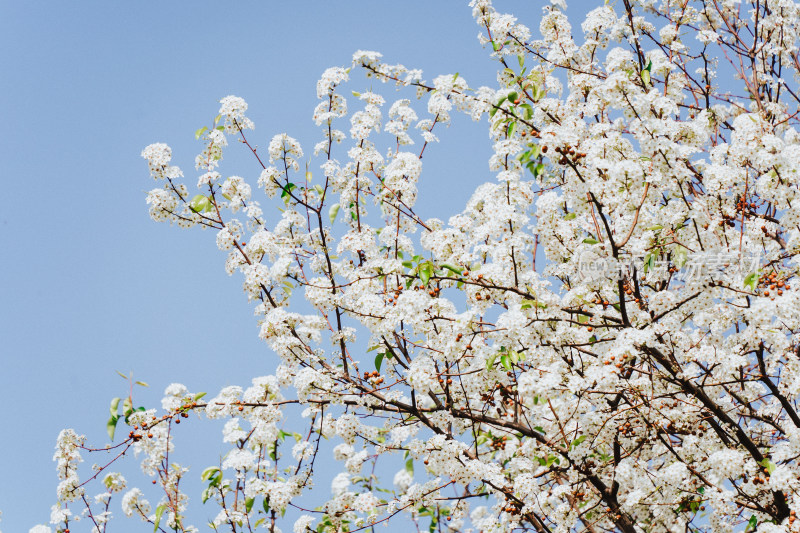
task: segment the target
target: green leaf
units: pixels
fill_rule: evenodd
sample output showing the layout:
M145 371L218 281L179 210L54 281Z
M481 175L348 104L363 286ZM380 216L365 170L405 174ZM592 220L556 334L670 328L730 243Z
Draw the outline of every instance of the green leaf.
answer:
M546 90L541 86L535 83L532 88L532 95L534 102L540 101L546 94Z
M489 370L493 367L496 360L499 354L498 355L497 353L492 355L487 359L486 364L487 370Z
M209 199L209 198L202 194L198 194L192 198L189 204L191 210L196 213L207 212L213 210L213 205Z
M565 214L564 219L567 220L574 220L577 216L577 214L573 212L571 213L569 213Z
M251 497L245 499L245 508L247 513L250 513L252 509L255 500Z
M522 304L521 305L521 309L529 309L533 307L536 303L534 300L524 300Z
M201 496L201 502L204 504L211 496L211 487L207 487L202 491Z
M652 252L645 257L644 265L643 263L643 269L645 273L646 273L651 270L655 265L655 256Z
M510 121L506 132L506 136L509 137L513 136L514 133L516 129L517 123L517 121Z
M491 43L493 50L494 51L496 52L500 50L501 49L501 45L496 42L493 40L492 39Z
M212 466L205 469L201 474L201 481L205 481L209 480L217 474L215 473L222 473L219 467Z
M750 531L752 531L756 529L758 525L758 520L756 516L752 514L745 529L746 533Z
M262 507L265 513L269 513L270 509L268 498L264 498L263 502L262 503Z
M534 168L532 173L537 177L543 174L545 167L543 163L538 163Z
M500 358L502 366L505 367L507 371L511 371L512 367L511 361L509 356L507 355L503 355Z
M446 269L459 276L463 274L462 270L457 267L450 264L445 263L440 265L442 269Z
M452 81L454 82L458 79L459 75L459 74L457 71L453 76Z
M196 140L201 138L204 133L208 130L208 127L204 126L195 131L195 138Z
M747 275L744 281L743 287L750 287L750 289L754 291L757 285L759 277L759 272L754 272Z
M292 183L288 183L282 187L281 197L287 205L291 198L291 192L298 187Z
M777 467L777 465L768 458L765 458L757 464L761 465L766 470L769 475L772 475Z
M340 205L341 204L338 203L331 205L328 215L331 223L332 224L334 223L338 213L340 209Z
M599 241L593 238L585 238L582 242L584 243L594 245L592 244L597 244Z
M196 394L195 394L193 399L196 401L203 397L208 393L204 392L200 392Z
M688 261L688 253L687 249L682 246L678 246L675 250L673 257L673 262L678 268L682 268Z
M113 442L116 426L119 418L116 414L112 414L108 421L106 426L107 432L111 441Z
M124 399L123 404L123 412L126 416L132 412L132 401L130 397L128 397Z
M223 115L219 114L215 117L214 121L214 125L218 124L222 116Z
M571 444L571 449L573 449L580 445L586 439L586 435L582 435L573 440Z
M411 474L412 476L414 473L413 458L409 458L406 462L405 466L405 470Z
M517 57L520 68L522 68L524 67L525 57L523 54L519 54Z
M507 95L507 99L510 103L514 103L518 98L519 100L519 96L517 92L512 92Z
M426 264L420 265L419 270L419 276L420 280L423 285L427 285L433 272L433 265L429 262L424 263Z
M146 387L150 387L149 386L146 382L140 381L136 381L135 384Z
M127 380L129 378L126 375L117 370L116 373L122 377L122 378Z
M649 60L647 66L642 70L641 75L642 80L645 85L649 85L651 81L652 60Z
M380 372L381 367L385 354L383 353L378 353L375 358L375 367L378 372Z
M158 530L160 522L164 512L166 509L166 504L162 504L157 507L155 515L154 526L154 532Z
M121 400L121 398L116 397L111 400L110 409L110 413L112 417L117 415L118 411L118 407Z

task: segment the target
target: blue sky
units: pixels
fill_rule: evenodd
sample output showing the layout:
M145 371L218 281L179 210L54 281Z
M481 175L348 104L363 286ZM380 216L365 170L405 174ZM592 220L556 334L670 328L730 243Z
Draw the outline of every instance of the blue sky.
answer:
M424 69L426 79L457 71L473 86L494 84L496 68L476 41L478 29L465 2L395 2L154 2L0 2L0 104L4 123L0 131L4 201L0 205L0 339L0 383L2 442L0 449L0 531L24 532L34 524L47 522L57 482L51 458L58 430L70 426L102 446L110 398L125 395L127 386L115 371L131 372L152 386L137 391L136 404L156 406L166 385L177 380L195 391L215 392L229 384L247 385L252 377L272 373L276 359L257 337L256 323L237 277L227 278L211 233L156 224L146 215L145 191L155 186L139 153L150 142L168 142L190 185L194 180L193 158L200 148L192 133L217 115L218 99L231 93L247 99L256 128L250 139L264 147L274 133L288 132L309 150L320 136L311 119L317 77L329 66L348 64L355 49L380 50L388 61ZM419 213L444 219L459 211L477 184L493 179L486 163L491 150L485 126L457 117L451 130L437 132L443 142L426 150ZM218 454L219 427L199 422L187 430L184 460L196 475ZM240 146L229 147L223 174L240 173L254 184L259 170ZM540 3L519 16L534 27ZM137 531L142 525L133 522L112 531ZM394 88L381 85L374 88L391 98ZM355 81L352 90L368 90L369 82ZM127 472L139 471L131 460Z

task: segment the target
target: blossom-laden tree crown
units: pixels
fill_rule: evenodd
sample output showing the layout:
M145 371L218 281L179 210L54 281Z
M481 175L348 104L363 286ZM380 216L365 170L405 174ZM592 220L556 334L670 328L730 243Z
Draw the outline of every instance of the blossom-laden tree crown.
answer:
M592 9L582 21L569 21L563 0L544 8L536 32L482 0L470 2L485 50L498 62L497 87L472 88L460 74L448 73L426 82L421 71L385 62L378 52L357 51L349 68L331 68L322 73L313 115L322 139L310 150L285 133L273 136L266 152L252 144L245 100L227 95L213 124L196 132L204 147L195 160L198 191L186 184L167 144L152 144L141 152L159 186L146 196L153 220L214 231L218 248L227 251L226 272L241 276L275 368L273 375L254 378L249 388L227 387L209 400L176 383L167 388L160 410L112 404L111 432L123 418L130 431L91 477L78 475L79 453L93 450L72 429L61 432L56 453L60 482L52 525L65 532L81 514L98 531L106 532L112 494L122 492L122 513L147 521L157 531L193 532L187 505L203 501L216 531L355 532L388 525L391 532L430 527L430 531L638 531L800 531L795 514L800 505L800 289L797 277L800 243L799 6L789 0L620 0ZM497 179L478 187L462 212L446 220L424 219L415 211L424 158L457 112L487 124L493 149L489 164ZM172 442L184 417L224 419L223 440L231 446L221 463L200 473L207 490L189 496L179 483L187 475ZM155 486L128 489L112 458L134 449ZM399 100L346 85L358 71L399 88ZM222 174L223 155L252 158L256 181ZM331 456L342 465L330 488L313 484L316 469ZM93 480L104 480L106 490L93 501L86 494Z

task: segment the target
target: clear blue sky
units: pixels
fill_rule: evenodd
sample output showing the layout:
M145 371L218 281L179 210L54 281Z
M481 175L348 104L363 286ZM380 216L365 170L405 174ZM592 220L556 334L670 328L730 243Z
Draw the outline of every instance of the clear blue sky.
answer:
M425 70L426 79L457 71L473 85L494 84L496 68L476 41L477 28L464 1L231 2L176 1L0 2L0 87L3 202L0 206L0 362L0 428L0 510L4 511L0 531L15 533L48 521L57 482L51 459L56 436L62 427L72 427L102 446L109 399L126 393L126 384L114 371L132 371L152 386L137 395L137 404L156 405L166 385L176 380L211 394L228 384L248 384L251 377L271 373L276 359L258 339L256 324L237 277L227 278L212 233L180 230L148 220L144 192L154 186L139 152L152 141L169 143L190 184L194 183L193 157L200 148L192 133L216 115L219 98L232 93L247 99L256 128L253 140L264 147L273 134L286 131L310 150L320 136L311 119L317 78L327 66L347 65L355 49L379 50L390 61ZM426 150L419 208L422 216L446 218L460 210L475 185L493 179L486 162L491 150L485 127L459 118L450 130L438 132L443 143ZM194 475L214 459L220 438L218 426L205 425L211 455L201 453L202 443L185 443L183 461L194 465ZM223 174L241 173L255 183L259 170L236 144L226 152L226 161L238 161L235 172L223 164ZM541 3L531 3L521 18L535 27ZM132 522L114 532L140 530L141 524ZM391 97L394 88L381 85L377 89ZM196 423L188 434L203 435ZM359 81L352 90L369 88Z

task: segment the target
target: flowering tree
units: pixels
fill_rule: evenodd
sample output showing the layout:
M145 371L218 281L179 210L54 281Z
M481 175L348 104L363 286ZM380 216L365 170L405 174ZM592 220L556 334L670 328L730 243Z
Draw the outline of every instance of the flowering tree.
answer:
M166 389L161 410L136 408L131 400L112 402L111 433L123 418L130 429L105 463L88 478L79 479L80 452L92 449L71 429L58 437L59 504L53 510L53 525L66 532L81 507L97 531L106 531L111 494L123 491L122 510L149 523L157 531L196 531L187 518L188 496L180 484L188 469L176 464L172 440L182 418L198 415L225 420L223 439L231 448L220 464L201 472L207 488L197 499L217 507L211 527L219 531L278 530L285 510L293 509L293 531L357 531L405 519L434 531L732 531L799 531L800 483L800 301L796 278L800 243L800 135L797 130L800 8L789 0L625 0L591 10L576 33L558 0L538 19L540 37L484 0L472 0L473 15L482 29L480 41L500 64L497 88L472 88L456 73L425 81L420 71L385 63L379 53L357 51L349 68L329 68L318 82L314 120L323 133L310 158L288 134L274 135L265 154L252 144L244 100L226 96L212 125L197 130L204 147L196 159L199 193L191 193L166 144L151 144L142 153L160 186L147 195L153 220L213 230L228 274L239 274L260 323L260 335L277 357L274 375L254 378L249 388L227 387L209 400L176 383ZM446 221L420 218L415 208L425 152L455 111L486 121L495 152L489 162L497 180L479 186L462 212ZM358 70L424 100L427 109L416 111L409 97L387 104L377 93L342 90ZM132 448L139 454L143 471L153 478L152 494L127 486L114 460ZM252 157L264 203L243 177L222 175L223 152ZM313 484L317 462L331 455L342 464L330 491ZM106 489L93 504L85 494L92 480L103 479ZM296 405L303 418L285 416Z

